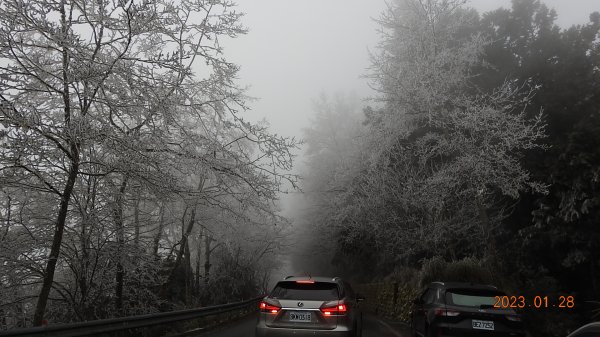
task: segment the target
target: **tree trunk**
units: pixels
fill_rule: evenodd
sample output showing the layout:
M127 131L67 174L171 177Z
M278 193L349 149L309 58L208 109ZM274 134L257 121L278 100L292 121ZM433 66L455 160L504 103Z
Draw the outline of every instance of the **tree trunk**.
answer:
M12 200L10 196L11 195L7 195L6 210L7 214L5 222L6 224L6 228L4 232L0 241L4 241L8 234L11 224L11 216Z
M122 250L124 243L124 222L123 218L124 210L124 196L128 181L128 176L124 175L118 194L115 199L114 217L117 245L117 260L115 280L116 284L115 293L115 306L119 315L122 315L123 301L124 273L124 269L122 263Z
M173 280L175 276L176 271L181 264L183 256L184 255L188 240L187 239L192 232L195 221L196 211L196 207L194 207L191 212L190 217L187 228L182 234L182 238L180 248L177 253L176 259L173 267L170 272L167 284L170 284Z
M162 234L162 233L164 226L164 212L165 204L161 203L159 210L159 222L157 232L154 238L153 252L153 256L155 256L157 260L159 258L158 253L160 241Z
M140 231L139 214L139 210L141 198L139 194L139 189L135 200L134 209L134 231L135 229L134 238L134 244L137 249L139 247Z
M201 251L203 231L202 227L198 236L196 256L195 280L195 285L194 285L196 296L200 296L200 279L201 255L202 251Z
M188 238L192 231L194 227L197 208L197 204L192 207L192 211L190 217L187 228L184 230L182 226L182 236L181 245L177 253L176 259L173 267L168 278L167 282L164 286L172 282L175 275L176 270L181 264L183 255L185 252L186 247L188 243ZM201 178L198 187L198 192L202 192L205 180Z
M35 326L41 326L43 322L45 311L53 280L62 242L63 235L70 199L77 176L79 172L79 152L76 145L72 143L71 150L71 155L73 159L70 166L68 178L61 196L61 200L51 248L46 267L44 273L44 277L42 286L35 310L33 322Z
M44 274L43 282L35 309L33 323L36 326L41 326L43 322L48 299L52 286L57 263L59 256L69 204L75 183L79 173L79 162L80 158L79 145L74 136L76 132L71 125L70 97L68 71L69 61L68 51L66 45L68 38L68 33L66 13L66 0L62 0L60 9L61 15L61 26L63 38L62 53L62 70L64 114L64 119L69 147L70 163L67 180L62 193L50 252Z
M212 236L207 233L205 236L205 253L204 274L204 280L205 286L207 286L209 282L210 274L211 263L210 262L210 256L212 251L210 246L212 241Z
M87 181L87 185L86 200L82 216L80 236L80 245L81 255L79 268L80 270L78 282L81 295L79 306L79 314L81 320L86 320L89 318L87 304L87 298L89 285L87 281L89 264L89 238L88 227L92 228L94 220L95 203L97 188L96 184L97 182L96 177L90 177Z
M81 224L80 241L80 246L81 254L79 270L79 278L78 282L81 294L80 311L84 316L88 313L87 312L85 305L88 290L87 283L87 265L86 265L88 258L87 231L86 231L89 220L89 216L86 212L83 216Z
M190 304L193 276L191 272L191 260L188 237L186 238L185 251L184 265L185 275L185 300L186 306Z
M484 238L487 244L487 249L486 254L493 260L495 260L496 256L495 240L491 229L491 225L488 217L486 208L480 195L476 196L476 202L484 234Z

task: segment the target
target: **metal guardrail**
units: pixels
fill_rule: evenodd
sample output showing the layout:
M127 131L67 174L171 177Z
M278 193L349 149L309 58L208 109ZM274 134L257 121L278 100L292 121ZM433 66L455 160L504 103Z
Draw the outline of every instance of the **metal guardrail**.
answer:
M208 307L142 315L100 320L82 322L66 324L59 324L42 327L24 328L0 332L0 336L5 337L11 336L28 337L72 337L96 335L128 330L162 325L216 315L246 308L255 303L258 303L263 297L250 300L227 304Z

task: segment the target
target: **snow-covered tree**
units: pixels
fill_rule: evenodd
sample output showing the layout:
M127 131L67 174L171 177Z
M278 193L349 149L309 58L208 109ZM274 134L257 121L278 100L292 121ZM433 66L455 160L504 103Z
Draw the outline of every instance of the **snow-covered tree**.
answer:
M164 239L174 239L172 235L159 233L170 228L164 224L164 208L170 203L181 203L187 211L181 218L192 227L181 232L175 248L184 251L196 219L191 216L200 202L215 208L227 207L231 198L241 203L272 204L283 180L294 182L295 177L285 173L291 166L293 140L270 134L265 126L245 122L240 114L246 107L246 97L234 81L238 68L224 58L219 39L245 33L233 3L227 0L192 0L166 1L10 0L0 3L0 138L0 187L3 197L1 252L0 268L7 268L18 279L2 280L2 286L19 287L40 283L33 324L41 325L52 291L73 307L89 308L90 291L107 292L95 279L101 271L103 281L114 279L114 304L117 313L122 311L125 283L132 256L140 262L145 251L152 257ZM150 211L151 205L159 205L163 211ZM13 215L21 210L18 220ZM13 246L21 240L25 245Z

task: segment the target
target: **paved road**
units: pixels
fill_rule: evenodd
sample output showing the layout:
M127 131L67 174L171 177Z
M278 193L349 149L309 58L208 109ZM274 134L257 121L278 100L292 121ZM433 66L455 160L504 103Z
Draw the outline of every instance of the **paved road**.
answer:
M396 323L386 322L374 316L364 316L364 322L363 337L408 337L408 331L405 325ZM203 337L254 337L254 329L256 322L256 317L252 316L222 328L202 334Z

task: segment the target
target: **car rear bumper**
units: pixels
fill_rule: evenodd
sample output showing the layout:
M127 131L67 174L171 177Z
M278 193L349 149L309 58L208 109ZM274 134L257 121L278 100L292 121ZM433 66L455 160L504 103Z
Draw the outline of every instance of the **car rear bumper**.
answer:
M429 328L432 336L447 337L525 337L526 335L521 323L509 325L505 322L496 321L494 325L494 330L490 330L474 329L472 326L472 319L464 319L455 322L436 319Z
M445 337L526 337L526 333L521 330L496 330L494 331L482 330L464 329L453 327L438 327L434 329L434 336Z
M258 337L318 337L322 336L335 337L350 337L352 336L351 332L347 331L323 330L292 329L270 328L257 328L255 336Z
M256 332L255 337L318 337L322 336L333 337L349 337L353 336L352 331L348 330L348 328L341 326L331 330L300 329L284 328L276 328L268 327L259 323L256 328Z
M455 332L457 333L447 334L443 333L439 335L435 335L441 337L525 337L526 335L527 334L522 334L500 333L496 332L482 333L484 334L477 332Z

